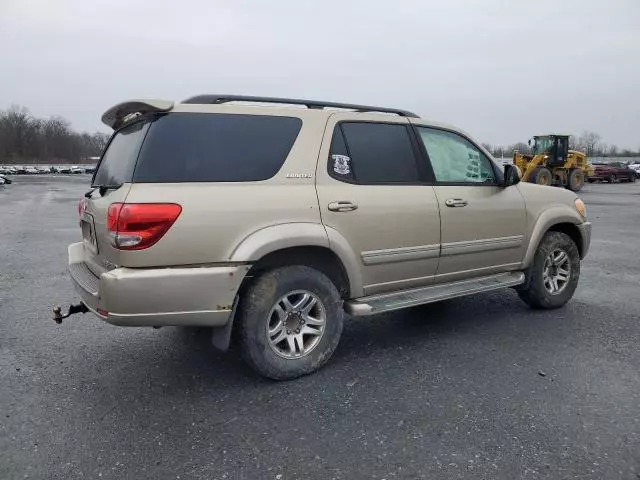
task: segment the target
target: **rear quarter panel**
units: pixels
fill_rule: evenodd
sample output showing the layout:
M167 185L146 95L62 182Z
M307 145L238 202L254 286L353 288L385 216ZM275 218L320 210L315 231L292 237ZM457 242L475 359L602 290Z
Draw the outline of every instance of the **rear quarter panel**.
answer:
M249 261L253 258L239 258L233 255L243 241L254 233L275 225L294 224L321 224L314 177L318 154L327 118L326 113L289 109L283 115L298 116L303 120L303 125L286 161L276 175L270 179L258 182L210 183L133 183L126 199L127 203L168 202L180 204L183 210L176 222L160 241L147 250L123 252L121 256L121 264L128 267L142 267L208 264L231 261ZM326 237L323 227L320 232Z

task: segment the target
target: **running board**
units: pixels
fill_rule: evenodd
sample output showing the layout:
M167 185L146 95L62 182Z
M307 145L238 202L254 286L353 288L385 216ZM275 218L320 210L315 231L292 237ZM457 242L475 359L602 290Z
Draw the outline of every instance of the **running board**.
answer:
M347 313L354 316L359 316L376 314L439 301L484 292L520 285L526 280L523 272L509 272L470 279L397 292L369 296L345 302L344 307Z

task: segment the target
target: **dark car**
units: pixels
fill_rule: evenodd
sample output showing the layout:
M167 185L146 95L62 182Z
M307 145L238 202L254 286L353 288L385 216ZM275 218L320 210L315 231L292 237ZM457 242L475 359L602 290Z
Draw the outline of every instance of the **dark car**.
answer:
M621 162L613 162L611 163L592 163L594 171L593 175L588 178L588 181L592 182L597 181L606 181L610 183L620 182L624 181L629 182L636 182L636 173L625 164Z

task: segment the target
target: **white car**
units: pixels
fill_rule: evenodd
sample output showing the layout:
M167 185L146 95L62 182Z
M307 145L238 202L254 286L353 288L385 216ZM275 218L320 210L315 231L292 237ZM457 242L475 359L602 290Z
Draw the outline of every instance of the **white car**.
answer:
M36 174L41 173L34 167L25 167L24 172L26 174Z
M75 174L80 174L85 173L85 171L84 169L77 166L72 166L70 169L70 173Z

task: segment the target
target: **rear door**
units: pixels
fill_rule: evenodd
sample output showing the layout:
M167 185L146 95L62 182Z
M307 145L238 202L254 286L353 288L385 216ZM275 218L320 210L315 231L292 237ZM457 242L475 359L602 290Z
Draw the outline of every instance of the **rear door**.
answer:
M149 122L141 121L127 126L115 133L101 159L92 181L93 190L90 196L83 201L84 208L80 215L80 222L85 249L86 261L89 268L98 276L106 270L109 270L119 264L119 256L121 252L112 246L106 224L108 208L111 204L125 201L131 187L131 181L137 157L149 126Z
M438 283L498 272L513 270L519 267L523 255L526 214L524 200L517 187L504 188L500 185L501 173L496 165L469 139L456 132L443 129L416 125L416 130L425 150L435 178L435 192L441 213L441 255L436 278Z
M334 114L329 120L318 163L316 185L322 220L329 233L330 241L337 236L345 240L360 264L365 295L424 285L432 281L438 262L440 237L440 221L437 200L432 186L425 185L418 159L419 149L406 118L394 117L381 121L379 115L359 114L356 121L352 115Z

